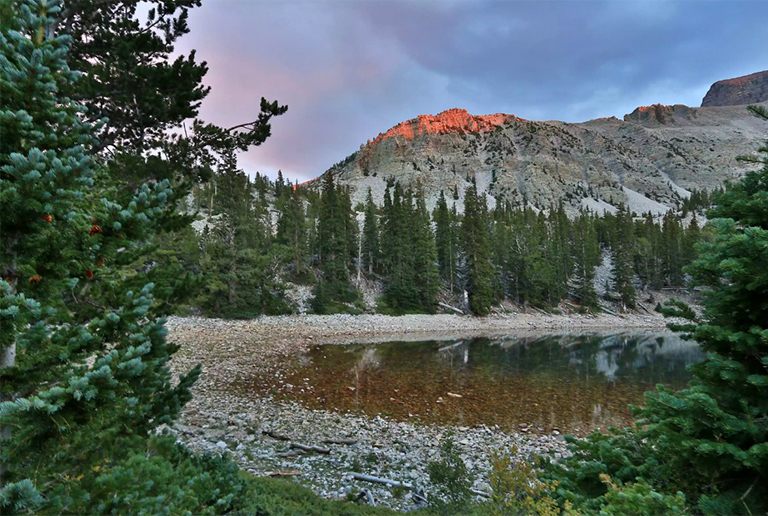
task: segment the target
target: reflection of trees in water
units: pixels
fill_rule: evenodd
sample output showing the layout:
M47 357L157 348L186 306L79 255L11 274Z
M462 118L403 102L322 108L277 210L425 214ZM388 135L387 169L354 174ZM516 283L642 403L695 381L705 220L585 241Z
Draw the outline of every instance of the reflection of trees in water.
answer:
M470 341L465 341L464 340L441 346L437 351L437 360L444 365L458 369L465 369L469 364Z
M374 346L369 346L364 348L359 358L355 362L350 371L354 379L355 395L356 399L360 390L361 377L366 377L368 372L377 369L381 367L381 360L377 352L377 348Z
M476 339L470 352L470 363L473 355L486 354L482 348L489 346L497 349L499 354L493 361L499 364L505 364L507 371L531 372L539 370L559 371L563 373L578 376L599 375L612 382L624 378L634 378L652 382L669 380L679 377L688 378L685 367L703 359L704 355L695 342L687 341L672 333L644 332L624 332L613 334L591 334L531 335L492 340Z
M304 395L294 390L287 395L300 398L312 406L346 408L407 418L412 413L427 421L465 425L481 422L515 428L521 422L580 433L598 427L620 426L631 420L626 403L642 403L643 392L660 382L673 388L683 387L689 376L684 367L703 357L695 343L683 341L671 333L625 332L618 334L572 334L551 335L531 334L502 339L470 339L447 342L391 342L374 345L324 346L312 347L304 369L296 372L296 377L307 378L314 389ZM462 394L462 398L451 398L447 392Z

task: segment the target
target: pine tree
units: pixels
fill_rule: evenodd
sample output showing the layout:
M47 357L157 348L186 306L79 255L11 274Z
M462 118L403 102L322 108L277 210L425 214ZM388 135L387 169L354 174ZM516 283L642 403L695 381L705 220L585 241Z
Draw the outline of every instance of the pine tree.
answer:
M422 310L433 311L440 290L439 277L439 270L437 264L437 254L434 234L431 228L430 218L427 210L423 192L418 192L415 198L415 208L413 212L413 230L412 234L413 264L413 284L418 288L418 304Z
M550 233L552 237L550 241L551 247L552 262L554 266L554 278L553 287L551 295L551 304L556 305L567 293L568 279L572 272L574 266L571 254L571 249L572 225L566 214L562 203L558 203L558 208L551 213L549 219Z
M592 307L597 307L597 296L594 285L595 268L599 263L601 255L595 228L590 216L582 214L573 222L573 248L572 253L575 273L573 279L581 306Z
M319 266L322 276L323 294L329 300L345 302L352 301L355 297L355 291L350 281L349 272L350 256L357 250L350 241L352 231L352 224L356 224L354 220L350 221L352 212L348 195L338 189L335 184L333 176L330 172L325 174L322 193L319 203L317 235L320 262Z
M458 258L457 254L458 252L457 217L455 210L449 210L445 197L444 192L441 190L433 216L435 227L435 237L437 258L440 275L443 281L448 287L449 291L453 293L455 288L456 280Z
M286 184L281 170L278 170L277 178L276 178L274 186L274 191L276 202L282 197L285 191L287 191Z
M284 195L288 197L282 204L280 211L277 225L276 242L286 247L286 252L289 256L294 265L290 270L290 274L295 280L304 279L308 272L307 255L307 223L304 208L304 200L297 191L286 189Z
M380 253L379 234L377 209L372 196L371 190L369 187L366 199L362 241L362 266L367 269L367 274L372 275L374 271L379 269Z
M493 300L493 282L494 270L491 261L491 251L489 239L487 203L484 196L478 196L476 185L474 181L465 193L464 210L464 216L462 224L462 235L463 253L465 258L467 291L470 311L478 315L486 315L489 311Z
M612 238L613 266L612 272L613 280L613 289L618 295L624 309L635 307L636 293L633 283L634 272L633 251L634 227L631 214L624 205L621 205L617 214Z
M419 306L417 286L413 282L415 271L413 239L414 221L414 213L411 193L403 190L400 184L395 183L390 203L385 197L385 237L388 241L386 261L387 265L387 274L385 285L387 303L390 308L399 313L415 309Z
M167 343L163 318L157 318L151 283L132 291L121 278L120 267L134 261L171 193L167 181L142 185L133 201L123 205L111 197L113 190L103 187L102 165L91 157L96 146L93 127L81 119L82 108L60 93L69 90L76 78L65 62L68 38L51 36L59 11L58 3L45 0L25 0L14 5L15 31L5 27L0 35L0 120L0 197L3 206L0 221L0 344L3 359L0 368L3 402L0 406L2 481L0 504L3 512L100 513L130 510L134 512L230 511L240 483L232 470L183 452L170 437L154 436L159 425L172 422L190 396L189 389L200 372L197 367L173 386L167 363L175 347Z
M682 274L683 261L681 243L681 237L682 229L679 221L673 212L669 211L664 216L662 228L662 247L663 251L662 260L662 265L668 285L672 287L679 287L683 286L683 272Z
M232 152L216 175L221 197L215 209L218 216L200 241L203 252L202 265L204 280L204 292L200 300L203 310L210 315L230 317L247 317L264 314L281 314L290 311L284 299L284 289L277 276L279 264L287 259L283 256L284 249L273 248L271 222L267 197L255 196L255 186L239 167Z

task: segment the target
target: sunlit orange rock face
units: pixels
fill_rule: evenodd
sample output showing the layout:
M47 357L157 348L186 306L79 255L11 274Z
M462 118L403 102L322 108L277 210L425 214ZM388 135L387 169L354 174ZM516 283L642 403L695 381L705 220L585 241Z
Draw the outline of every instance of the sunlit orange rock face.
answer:
M639 123L646 126L651 125L675 125L684 124L697 118L697 110L681 104L671 105L654 104L650 106L642 106L637 108L631 113L624 117L624 121Z
M702 101L702 106L719 106L742 105L761 102L768 100L768 71L763 71L739 77L719 81L714 83Z
M411 140L418 136L423 134L478 133L492 130L510 120L519 118L512 115L503 114L479 115L471 115L464 109L454 108L442 112L437 115L421 115L413 119L400 123L384 133L381 133L371 142L375 144L389 138L401 137L407 140Z

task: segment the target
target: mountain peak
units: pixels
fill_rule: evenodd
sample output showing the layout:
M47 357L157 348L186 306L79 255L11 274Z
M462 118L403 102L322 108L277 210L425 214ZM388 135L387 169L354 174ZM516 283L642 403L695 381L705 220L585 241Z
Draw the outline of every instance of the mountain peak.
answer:
M466 109L452 108L435 115L424 114L398 124L384 133L380 133L373 141L374 145L389 138L400 137L406 140L411 140L423 134L448 134L455 133L459 134L478 133L492 130L513 119L522 120L515 116L501 113L485 115L472 115Z

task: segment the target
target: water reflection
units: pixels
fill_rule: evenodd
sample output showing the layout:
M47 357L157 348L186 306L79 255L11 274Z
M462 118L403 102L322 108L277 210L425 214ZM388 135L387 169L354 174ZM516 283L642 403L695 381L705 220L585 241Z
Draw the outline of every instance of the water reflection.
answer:
M398 418L461 425L484 424L549 432L553 429L581 434L595 429L628 424L632 419L627 403L642 404L644 392L661 383L675 389L684 388L690 376L685 367L702 359L703 355L697 344L683 340L671 333L626 332L608 335L602 334L520 335L499 339L473 339L457 341L395 342L376 344L313 347L297 362L295 373L285 381L302 388L272 389L273 393L299 400L313 408L333 408L385 414ZM248 386L251 391L265 390L254 382Z

